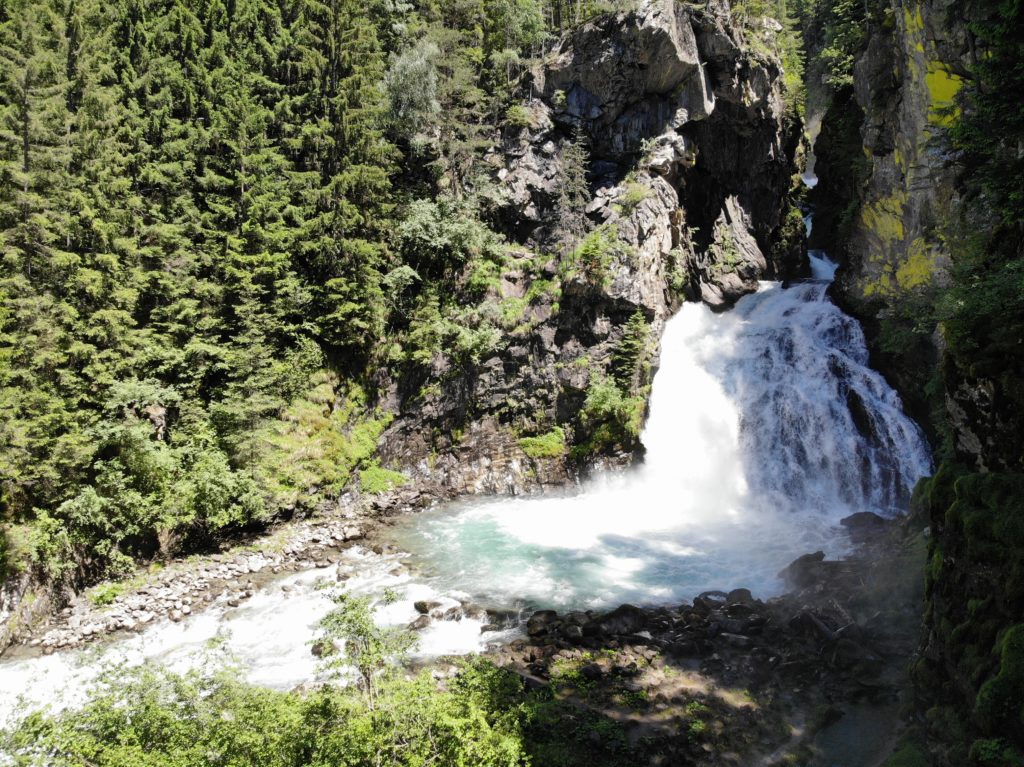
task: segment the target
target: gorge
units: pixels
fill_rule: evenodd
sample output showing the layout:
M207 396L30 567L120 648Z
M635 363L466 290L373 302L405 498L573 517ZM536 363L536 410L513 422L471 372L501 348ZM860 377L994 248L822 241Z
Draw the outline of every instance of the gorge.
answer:
M626 1L517 0L355 3L351 0L0 0L0 765L160 765L725 765L885 767L1024 765L1021 428L1020 146L1018 3Z

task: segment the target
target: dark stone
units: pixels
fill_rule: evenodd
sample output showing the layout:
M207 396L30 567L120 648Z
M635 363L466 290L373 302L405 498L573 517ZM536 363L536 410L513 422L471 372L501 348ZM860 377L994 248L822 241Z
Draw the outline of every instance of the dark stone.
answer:
M408 628L415 631L424 629L431 624L431 618L427 615L421 615L408 625Z
M601 634L622 635L634 634L644 629L646 622L646 616L641 608L628 604L624 604L595 621Z
M533 613L527 622L527 634L532 637L548 633L551 626L557 619L557 612L550 610L544 610Z
M885 531L889 524L887 520L872 512L858 512L840 520L840 524L846 528L851 538L858 542L877 535Z
M797 588L805 588L814 584L820 579L822 569L820 566L825 558L824 552L819 551L812 554L803 555L795 560L778 574L787 584Z
M590 663L585 665L580 669L580 673L583 678L592 681L600 679L604 674L604 670L601 665L594 663Z
M737 588L727 593L726 602L730 605L745 605L749 606L753 605L755 601L749 589L743 588Z
M752 639L749 637L742 635L730 633L722 633L719 638L727 644L734 647L742 649L747 649L752 647L754 643Z
M425 601L422 600L414 602L414 609L422 615L426 615L432 610L440 606L440 603L435 601Z

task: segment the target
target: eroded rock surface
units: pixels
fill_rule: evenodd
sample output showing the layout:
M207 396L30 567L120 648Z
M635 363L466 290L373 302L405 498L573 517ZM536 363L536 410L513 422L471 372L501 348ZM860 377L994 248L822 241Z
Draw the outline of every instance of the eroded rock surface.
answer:
M798 132L784 120L781 71L777 63L742 49L724 8L695 6L660 0L637 12L603 16L568 35L533 73L524 95L528 125L508 126L487 156L496 188L492 221L524 249L514 253L488 301L518 313L519 319L495 353L459 370L440 360L427 372L393 383L392 402L401 413L382 441L384 461L407 469L417 494L440 498L466 494L527 492L572 481L593 464L629 462L640 448L636 436L619 440L618 450L592 449L593 424L580 417L591 385L613 374L624 392L644 400L656 362L663 324L684 300L702 300L717 309L727 308L764 278L797 276L807 268L802 243L782 242ZM578 233L567 238L558 205L574 140L588 147L589 202ZM615 369L630 321L641 317L646 334L633 371ZM556 425L564 431L565 451L533 457L522 449L521 436L548 433ZM578 249L588 242L600 263L581 264Z

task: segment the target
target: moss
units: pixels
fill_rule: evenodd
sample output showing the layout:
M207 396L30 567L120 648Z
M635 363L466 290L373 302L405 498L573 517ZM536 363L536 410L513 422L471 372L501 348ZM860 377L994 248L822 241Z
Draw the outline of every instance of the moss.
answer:
M980 767L1024 767L1024 754L1019 750L999 737L994 739L978 739L972 743L969 753L971 763Z
M928 767L929 761L926 753L917 745L913 743L909 743L904 745L891 756L883 763L882 767Z
M896 284L904 291L909 291L930 283L933 278L935 270L935 256L923 238L918 237L911 242L908 249L906 260L901 263L895 273Z
M566 452L566 440L564 431L561 427L557 426L545 434L523 438L518 441L520 448L531 458L537 459L542 458L555 458L563 456Z
M1007 630L996 647L1000 662L999 673L982 686L976 699L975 714L983 730L988 733L996 733L1007 729L1018 732L1024 732L1024 622Z

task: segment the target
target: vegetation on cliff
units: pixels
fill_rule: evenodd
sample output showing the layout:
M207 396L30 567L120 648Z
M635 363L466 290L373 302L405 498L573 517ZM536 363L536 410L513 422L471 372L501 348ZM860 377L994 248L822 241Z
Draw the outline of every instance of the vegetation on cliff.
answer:
M0 573L31 565L81 580L125 572L135 556L172 550L319 500L361 472L367 487L382 488L399 481L371 462L376 440L390 416L372 405L372 382L447 355L456 365L475 364L500 342L502 321L474 310L505 259L505 244L479 220L488 198L482 155L508 106L515 81L555 33L611 6L547 1L326 4L309 0L131 0L3 0L0 8Z
M0 0L0 577L25 567L77 583L126 573L137 558L172 553L322 502L359 478L363 491L385 491L403 479L374 455L377 440L394 416L376 404L381 390L397 381L437 383L488 360L529 323L523 316L538 294L496 302L510 246L494 229L495 187L486 154L508 130L528 127L531 111L515 101L522 79L562 32L608 10L630 10L634 4L537 0L443 0L415 3L296 0ZM552 296L574 268L598 285L618 244L613 230L593 228L581 209L589 201L587 152L581 137L565 149L563 267L550 283ZM583 452L635 446L649 375L617 358L614 370L594 370L588 399ZM788 79L798 84L801 56L789 22L779 40L764 16L787 18L784 4L746 4L734 13L759 55L783 54ZM526 439L555 425L537 418L514 426ZM638 186L625 204L640 204L648 192ZM568 452L527 442L548 457Z

